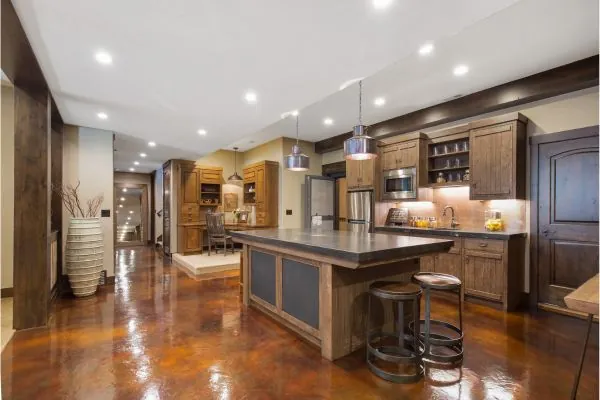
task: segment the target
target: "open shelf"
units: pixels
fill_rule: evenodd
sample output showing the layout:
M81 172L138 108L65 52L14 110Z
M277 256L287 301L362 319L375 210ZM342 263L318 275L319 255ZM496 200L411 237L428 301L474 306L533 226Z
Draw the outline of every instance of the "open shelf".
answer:
M435 188L456 187L467 187L471 184L470 183L469 181L459 181L455 182L437 183L432 183L427 186L430 188Z
M469 151L467 150L465 151L453 152L435 155L429 155L428 159L429 158L431 159L438 158L449 157L463 155L469 155Z
M464 169L468 169L469 167L467 164L466 166L454 167L445 168L429 169L429 172L441 172L459 170Z

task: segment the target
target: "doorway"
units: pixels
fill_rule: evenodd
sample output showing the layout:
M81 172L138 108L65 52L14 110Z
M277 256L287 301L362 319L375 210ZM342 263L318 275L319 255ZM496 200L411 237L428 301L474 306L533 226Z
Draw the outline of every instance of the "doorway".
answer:
M114 217L115 246L119 247L144 245L147 243L148 229L148 206L147 202L148 196L147 189L147 185L123 184L115 184L115 219Z
M565 309L564 297L599 272L598 266L599 176L598 127L596 126L558 133L536 136L531 139L532 150L531 165L531 290L533 306L549 309Z

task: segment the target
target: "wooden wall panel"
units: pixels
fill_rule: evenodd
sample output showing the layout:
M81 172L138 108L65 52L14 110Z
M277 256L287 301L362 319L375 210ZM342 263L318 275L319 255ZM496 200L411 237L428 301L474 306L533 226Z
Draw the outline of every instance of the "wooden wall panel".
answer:
M16 330L46 325L48 317L50 269L50 251L49 247L50 227L50 101L48 96L45 103L39 102L19 87L15 87L15 218L14 244L14 310L13 323Z

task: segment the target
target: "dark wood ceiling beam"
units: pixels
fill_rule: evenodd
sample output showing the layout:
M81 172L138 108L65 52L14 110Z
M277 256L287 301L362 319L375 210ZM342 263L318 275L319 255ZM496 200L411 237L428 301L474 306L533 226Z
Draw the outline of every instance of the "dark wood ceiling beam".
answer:
M376 138L381 139L391 136L423 129L456 121L463 119L528 103L591 87L598 86L599 82L599 57L596 55L591 57L500 85L453 100L374 124L369 127L369 135ZM344 141L352 135L348 132L315 143L315 152L320 154L336 150L342 149Z

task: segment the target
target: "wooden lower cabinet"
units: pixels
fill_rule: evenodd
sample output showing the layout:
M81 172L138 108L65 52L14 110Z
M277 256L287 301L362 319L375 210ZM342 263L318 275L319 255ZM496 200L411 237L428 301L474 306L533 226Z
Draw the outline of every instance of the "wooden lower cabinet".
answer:
M453 240L455 244L448 253L422 257L420 261L420 272L433 272L449 274L458 277L462 282L465 299L480 299L501 304L504 310L514 310L520 303L523 296L523 290L526 237L514 237L506 240L478 238L462 238L413 234L414 236ZM400 235L409 236L409 233L396 233Z
M464 277L463 282L465 294L497 301L503 301L504 273L504 265L503 258L501 254L477 252L469 250L465 250L464 261Z
M202 240L203 230L200 225L192 225L188 226L180 226L180 239L179 251L184 254L194 253L198 253L202 251L203 239Z

